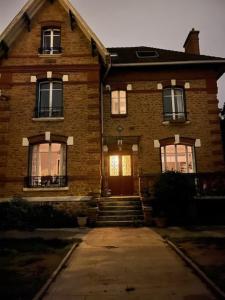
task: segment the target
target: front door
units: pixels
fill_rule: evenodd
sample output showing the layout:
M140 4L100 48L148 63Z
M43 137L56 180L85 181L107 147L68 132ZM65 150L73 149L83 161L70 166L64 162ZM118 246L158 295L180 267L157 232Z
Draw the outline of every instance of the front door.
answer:
M132 195L133 193L133 184L132 163L132 159L131 155L127 154L114 154L109 156L109 176L108 185L112 195Z

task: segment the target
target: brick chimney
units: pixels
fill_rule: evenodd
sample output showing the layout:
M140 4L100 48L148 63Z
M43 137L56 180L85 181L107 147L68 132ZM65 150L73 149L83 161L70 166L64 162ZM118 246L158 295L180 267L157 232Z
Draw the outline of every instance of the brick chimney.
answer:
M185 50L185 53L194 54L200 54L199 41L199 31L197 31L193 28L189 33L183 46Z

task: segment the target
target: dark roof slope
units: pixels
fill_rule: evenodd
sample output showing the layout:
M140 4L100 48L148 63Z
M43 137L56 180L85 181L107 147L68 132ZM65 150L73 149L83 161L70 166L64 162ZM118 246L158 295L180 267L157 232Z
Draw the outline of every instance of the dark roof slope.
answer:
M216 57L203 55L188 54L184 52L175 51L156 48L148 47L140 46L142 47L123 47L107 48L107 49L111 55L112 64L124 64L147 63L153 63L168 62L172 62L205 61L218 61L224 62L225 58ZM137 51L141 56L137 55ZM141 57L142 53L145 57ZM149 51L150 56L147 55ZM114 55L117 54L118 56Z

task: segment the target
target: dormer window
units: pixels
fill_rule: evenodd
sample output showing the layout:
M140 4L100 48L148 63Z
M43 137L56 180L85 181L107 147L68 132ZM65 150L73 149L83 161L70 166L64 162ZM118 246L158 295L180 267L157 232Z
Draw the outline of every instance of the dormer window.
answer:
M153 50L138 50L140 51L136 51L136 56L139 58L146 59L150 58L154 58L159 57L159 55L157 51Z
M62 52L61 43L61 29L59 28L44 28L42 31L42 45L40 51L43 54L51 54L49 55L57 54Z

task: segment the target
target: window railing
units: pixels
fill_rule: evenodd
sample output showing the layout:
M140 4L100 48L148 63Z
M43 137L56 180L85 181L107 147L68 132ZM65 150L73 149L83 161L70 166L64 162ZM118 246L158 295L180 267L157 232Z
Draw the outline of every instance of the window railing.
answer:
M32 188L42 188L67 187L68 181L68 177L66 176L52 176L48 175L50 176L33 176L25 177L24 182L25 187Z
M37 118L56 118L63 117L63 107L61 106L55 106L53 107L36 107L34 113L34 117Z
M39 54L58 54L63 52L63 48L61 47L40 47L38 50Z
M164 121L177 122L183 122L187 121L187 115L188 113L184 111L178 112L173 112L169 111L171 112L165 112L163 113Z

